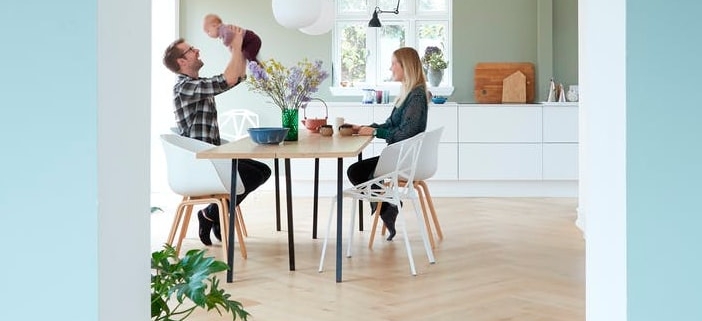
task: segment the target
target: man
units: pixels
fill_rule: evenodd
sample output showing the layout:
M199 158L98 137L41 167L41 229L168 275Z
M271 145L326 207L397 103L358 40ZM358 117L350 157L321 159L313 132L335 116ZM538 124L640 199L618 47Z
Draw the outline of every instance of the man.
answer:
M232 88L246 79L246 62L241 49L244 30L240 27L231 26L234 37L231 46L231 57L222 74L216 75L209 78L201 78L198 71L205 65L199 57L200 50L190 45L181 38L176 40L165 50L163 62L166 67L178 75L174 89L174 112L178 131L180 135L200 140L215 145L221 144L217 119L215 96ZM237 206L251 192L264 183L271 176L271 169L265 164L251 159L240 159L238 168L240 177L245 188L245 192L237 197ZM216 238L221 240L221 232L217 205L212 203L208 207L198 212L199 228L199 237L203 244L211 245L210 233L213 229Z

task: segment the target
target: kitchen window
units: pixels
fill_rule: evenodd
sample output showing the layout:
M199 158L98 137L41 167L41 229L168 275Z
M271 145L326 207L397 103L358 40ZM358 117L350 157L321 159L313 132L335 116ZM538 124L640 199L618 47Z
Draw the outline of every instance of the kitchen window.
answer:
M435 46L441 49L449 63L439 87L434 91L441 91L449 88L452 92L451 65L451 0L399 0L399 14L381 12L378 16L383 26L379 28L368 27L368 23L376 6L385 11L394 10L397 5L397 0L336 0L337 15L333 35L333 52L332 93L336 95L358 95L362 88L398 90L399 84L391 81L390 65L392 52L399 47L407 46L415 48L422 57L427 46Z

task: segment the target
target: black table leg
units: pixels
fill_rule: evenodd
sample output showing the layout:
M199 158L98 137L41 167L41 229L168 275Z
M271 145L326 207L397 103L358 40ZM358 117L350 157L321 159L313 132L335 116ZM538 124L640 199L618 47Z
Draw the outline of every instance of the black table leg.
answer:
M238 159L232 159L231 180L229 211L229 217L227 259L227 263L229 268L227 271L227 283L233 283L234 246L235 227L236 217L236 207L237 195L236 191L238 171Z
M336 248L336 282L342 282L342 222L343 195L342 184L343 180L342 176L343 170L343 158L338 158L337 186L337 207Z
M290 271L295 271L295 264L294 241L293 214L292 203L291 180L291 172L290 159L286 157L285 161L286 183L287 212L288 234L289 256L289 263Z
M318 210L318 205L319 183L319 158L315 158L314 180L313 213L313 225L312 238L317 240L317 232Z
M364 230L363 217L364 219L363 210L363 203L360 199L358 202L359 214L359 231L363 231ZM362 159L362 153L359 153L358 157L358 161L361 161Z
M276 211L276 231L281 231L281 226L280 203L280 191L279 168L279 162L278 158L274 158L274 171L275 189Z

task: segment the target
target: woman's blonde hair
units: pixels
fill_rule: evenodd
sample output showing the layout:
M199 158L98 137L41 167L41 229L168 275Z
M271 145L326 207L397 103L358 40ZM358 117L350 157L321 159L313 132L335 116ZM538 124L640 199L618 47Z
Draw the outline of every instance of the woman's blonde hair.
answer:
M404 78L402 81L400 92L395 101L395 105L399 107L403 103L410 91L422 85L426 89L426 79L418 52L413 47L403 47L394 51L393 54L403 70ZM429 99L429 95L427 92L427 102Z

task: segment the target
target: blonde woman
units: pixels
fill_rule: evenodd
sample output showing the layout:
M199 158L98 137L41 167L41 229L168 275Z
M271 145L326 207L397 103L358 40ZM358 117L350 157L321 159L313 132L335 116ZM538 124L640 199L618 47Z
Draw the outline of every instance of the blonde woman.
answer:
M402 47L393 52L391 69L393 80L401 82L400 92L395 101L393 110L385 122L381 124L374 123L366 126L353 125L354 131L360 135L370 135L384 139L390 144L409 138L426 130L429 96L426 86L426 80L418 53L413 47ZM355 186L372 178L378 161L379 157L373 157L353 164L348 168L347 175ZM391 204L382 204L380 216L389 232L387 240L392 240L396 233L395 222L398 212L397 207ZM371 203L371 211L375 210L377 203Z

